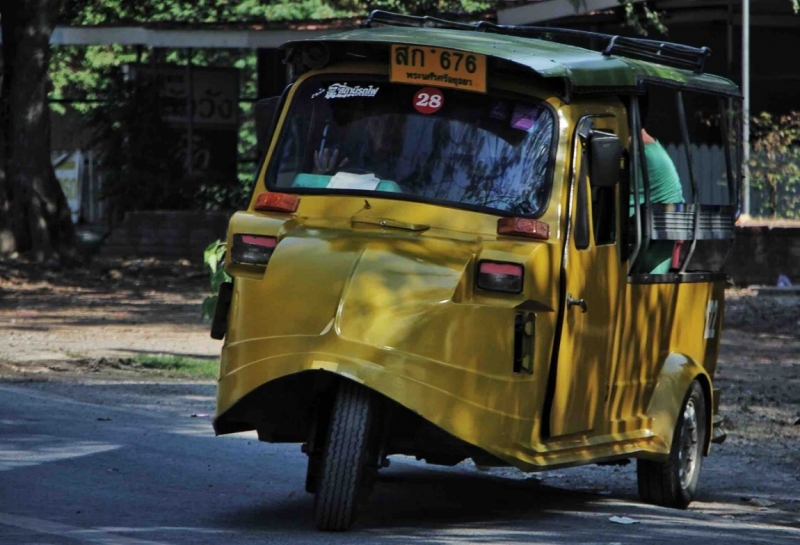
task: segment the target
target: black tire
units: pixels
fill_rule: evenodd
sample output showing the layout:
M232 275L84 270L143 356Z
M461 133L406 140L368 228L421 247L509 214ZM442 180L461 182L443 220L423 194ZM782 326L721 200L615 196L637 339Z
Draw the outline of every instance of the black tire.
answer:
M708 431L706 399L700 384L694 381L685 397L673 437L669 458L664 463L647 460L637 460L637 475L639 495L642 501L666 507L684 509L689 505L696 495Z
M317 477L314 507L315 524L318 529L328 531L345 531L354 523L358 502L364 487L365 476L369 473L367 468L370 432L373 418L373 402L371 394L368 390L353 382L344 379L340 384L334 403L323 454Z

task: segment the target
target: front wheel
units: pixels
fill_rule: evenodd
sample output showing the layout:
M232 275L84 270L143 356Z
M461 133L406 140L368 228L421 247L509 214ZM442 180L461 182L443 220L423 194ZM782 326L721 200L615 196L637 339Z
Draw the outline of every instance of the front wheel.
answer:
M319 464L314 507L315 524L319 530L336 531L346 530L354 523L358 501L366 483L369 471L368 464L369 441L373 418L373 401L370 391L355 383L346 380L341 382L335 399L323 454Z
M708 433L706 400L702 388L698 382L694 380L687 394L677 423L668 460L664 462L657 462L646 460L637 460L637 478L640 498L646 502L667 507L685 509L695 497L698 485L702 463L703 451Z

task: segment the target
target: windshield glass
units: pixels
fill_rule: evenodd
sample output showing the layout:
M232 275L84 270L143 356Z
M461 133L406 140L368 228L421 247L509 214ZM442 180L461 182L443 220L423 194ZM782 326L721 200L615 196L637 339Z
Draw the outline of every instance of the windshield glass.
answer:
M554 119L550 110L532 100L520 100L455 90L413 86L360 77L325 77L308 78L297 90L267 176L269 189L379 194L383 197L439 202L469 208L490 209L518 215L539 215L544 209L550 192L551 154L554 138Z

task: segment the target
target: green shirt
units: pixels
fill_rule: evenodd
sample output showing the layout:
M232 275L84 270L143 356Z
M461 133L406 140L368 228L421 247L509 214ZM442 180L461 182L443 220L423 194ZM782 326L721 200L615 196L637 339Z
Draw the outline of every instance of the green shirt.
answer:
M678 172L672 160L659 141L645 145L645 154L647 165L648 179L650 186L650 199L652 203L661 204L671 204L684 203L683 191ZM642 269L653 274L663 274L669 272L673 247L673 243L666 241L653 241L650 246L646 255L641 256L643 262ZM637 176L640 194L639 202L644 203L644 192L642 176ZM634 213L633 208L636 199L632 190L630 198L631 208L631 217Z
M669 204L684 203L683 192L678 172L672 160L659 141L645 145L645 154L647 165L647 170L650 187L650 199L652 203ZM642 176L637 176L640 194L639 202L644 203L644 190ZM631 204L635 203L633 191L631 191Z

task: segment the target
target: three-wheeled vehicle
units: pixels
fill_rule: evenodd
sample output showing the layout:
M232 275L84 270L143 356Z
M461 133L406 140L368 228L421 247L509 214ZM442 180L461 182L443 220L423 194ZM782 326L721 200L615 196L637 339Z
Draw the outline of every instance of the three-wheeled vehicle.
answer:
M299 442L308 458L306 489L314 495L315 524L322 530L344 530L352 525L357 507L391 454L410 455L434 464L454 465L468 458L481 465L512 465L526 472L635 458L642 500L684 509L696 494L702 459L724 434L717 425L719 393L713 386L723 316L725 247L732 244L740 183L739 91L730 81L703 73L708 49L563 29L472 24L374 11L363 29L284 45L292 82L282 96L259 105L272 122L263 132L268 144L250 204L230 220L225 268L234 280L221 288L211 335L224 339L214 428L219 435L256 429L262 442ZM655 140L672 163L668 178L680 184L675 202L663 202L664 175L647 149Z

